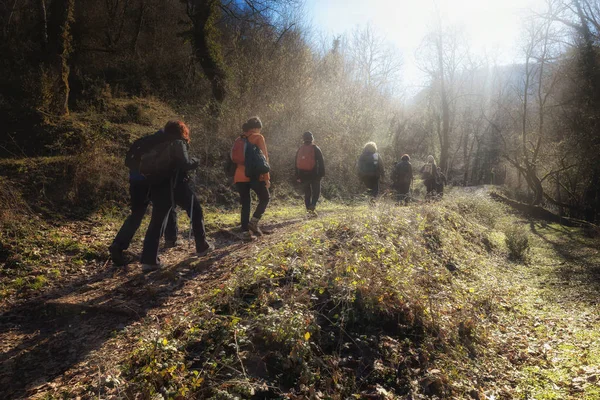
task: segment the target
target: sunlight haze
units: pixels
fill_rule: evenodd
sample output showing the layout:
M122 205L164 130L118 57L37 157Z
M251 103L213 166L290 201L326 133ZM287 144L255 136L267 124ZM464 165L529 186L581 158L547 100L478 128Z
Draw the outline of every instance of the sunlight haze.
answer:
M519 61L519 45L518 41L520 20L527 9L537 9L543 5L543 0L518 0L490 1L472 0L458 1L446 0L438 1L374 0L366 2L361 0L307 0L308 19L312 21L316 30L332 37L338 35L351 32L354 27L369 24L386 37L401 52L404 64L402 74L404 82L409 88L416 89L423 84L424 78L415 61L415 53L427 32L434 26L433 22L436 14L436 5L440 12L444 26L460 26L469 38L471 47L477 56L487 54L500 65Z

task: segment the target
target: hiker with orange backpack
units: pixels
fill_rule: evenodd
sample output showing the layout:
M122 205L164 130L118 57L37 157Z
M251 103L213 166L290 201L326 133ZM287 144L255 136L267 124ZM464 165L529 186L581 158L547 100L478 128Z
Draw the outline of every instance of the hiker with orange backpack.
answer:
M270 179L268 159L268 153L264 137L261 133L262 123L258 117L252 117L242 125L242 134L235 141L230 155L231 159L236 165L234 177L234 183L240 195L242 240L250 240L254 238L253 233L259 236L263 234L258 224L266 209L270 200ZM258 196L259 202L250 220L251 202L251 189Z
M315 208L320 196L321 186L321 180L325 174L325 169L323 157L321 149L314 143L314 135L309 131L303 133L303 140L304 144L298 149L296 156L296 178L297 182L302 184L305 196L305 204L308 216L315 217L317 216Z

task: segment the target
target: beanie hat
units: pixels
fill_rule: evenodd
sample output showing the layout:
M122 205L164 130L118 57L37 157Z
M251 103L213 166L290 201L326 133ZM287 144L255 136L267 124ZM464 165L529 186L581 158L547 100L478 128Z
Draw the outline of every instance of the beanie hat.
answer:
M304 142L312 142L314 140L314 136L313 135L310 131L307 131L303 133L302 137Z

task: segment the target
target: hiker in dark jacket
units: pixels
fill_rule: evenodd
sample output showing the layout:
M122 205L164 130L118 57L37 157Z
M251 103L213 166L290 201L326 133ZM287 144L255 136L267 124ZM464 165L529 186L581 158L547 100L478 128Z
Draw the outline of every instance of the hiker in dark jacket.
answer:
M427 191L426 195L426 199L430 199L435 196L438 180L438 175L437 166L434 157L430 154L427 159L427 163L422 167L420 171Z
M442 171L441 167L437 167L438 177L437 185L436 190L439 197L442 197L444 192L444 188L447 184L447 179L445 175Z
M397 193L397 199L399 203L408 204L410 195L410 190L413 179L413 173L412 166L410 162L410 158L406 153L401 157L401 161L396 164L393 171L392 176L392 181L395 189Z
M375 199L379 193L380 180L384 179L384 166L380 155L377 151L377 145L373 142L367 142L364 147L358 162L358 171L359 177L367 187L368 193Z
M158 257L159 240L166 223L167 217L171 209L177 205L186 211L192 222L192 230L195 236L196 256L203 256L214 248L206 239L202 208L190 186L188 172L197 168L199 162L189 157L188 152L190 136L188 127L182 121L169 121L164 128L165 134L169 135L170 144L166 149L169 153L170 162L163 177L151 185L150 194L153 205L152 217L145 236L141 262L143 272L155 270L161 267Z
M110 255L115 265L124 265L128 262L123 255L123 251L128 249L132 240L142 221L150 202L150 184L147 178L132 166L129 173L129 181L130 203L131 212L123 224L109 248ZM166 248L175 247L177 244L178 229L177 224L177 215L174 207L169 214L168 219L164 233ZM155 133L137 140L132 146L141 145L142 142L151 145L162 143L169 139L162 129Z
M303 140L304 144L298 149L296 156L296 163L295 174L297 182L302 184L305 196L305 204L307 212L310 216L317 216L315 209L320 196L321 186L321 180L325 174L325 167L321 149L313 143L314 139L313 135L309 130L303 134Z

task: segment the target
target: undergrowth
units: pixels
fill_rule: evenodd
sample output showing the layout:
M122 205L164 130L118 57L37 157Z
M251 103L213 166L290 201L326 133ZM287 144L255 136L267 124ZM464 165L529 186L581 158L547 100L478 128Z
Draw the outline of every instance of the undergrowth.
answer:
M376 207L359 207L309 223L249 256L231 277L200 299L194 315L175 317L159 329L148 332L122 368L128 390L148 398L161 395L165 398L362 398L366 396L413 396L464 397L481 390L476 364L485 358L489 325L493 323L497 297L505 293L493 280L483 279L482 270L493 257L504 258L504 250L490 245L490 228L479 221L493 219L491 211L458 199L437 204L400 208L383 204ZM463 215L458 211L468 206L472 211ZM503 210L496 208L498 221Z

